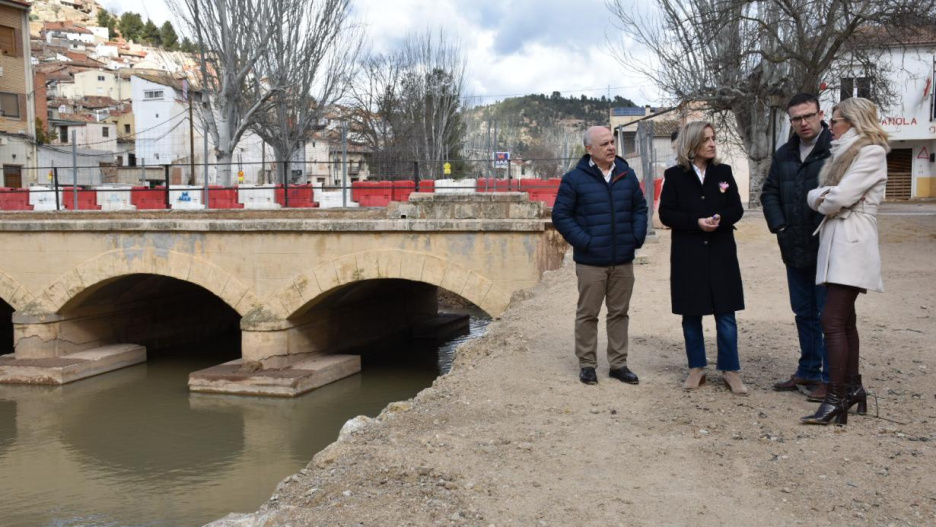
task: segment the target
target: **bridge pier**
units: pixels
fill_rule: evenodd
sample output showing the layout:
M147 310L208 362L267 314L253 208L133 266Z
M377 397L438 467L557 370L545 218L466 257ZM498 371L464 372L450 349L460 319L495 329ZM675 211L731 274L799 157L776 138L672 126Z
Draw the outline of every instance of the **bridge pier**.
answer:
M295 396L361 371L361 356L342 352L362 349L373 343L397 336L410 336L414 326L438 316L438 286L403 279L355 283L336 290L288 318L278 317L264 308L259 308L246 315L241 322L242 359L192 373L188 379L191 391L204 392L284 396Z
M13 313L14 353L0 356L0 383L23 384L64 384L140 363L146 361L146 348L140 345L116 343L112 338L102 337L102 319L83 317L70 318L55 313L37 314Z

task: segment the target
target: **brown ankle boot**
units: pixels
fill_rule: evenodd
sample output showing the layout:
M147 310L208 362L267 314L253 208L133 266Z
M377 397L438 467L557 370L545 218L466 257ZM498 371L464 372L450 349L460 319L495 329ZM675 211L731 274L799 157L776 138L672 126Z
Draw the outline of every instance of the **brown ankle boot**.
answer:
M807 400L811 402L823 402L826 396L828 388L828 384L824 383L819 385L807 396Z

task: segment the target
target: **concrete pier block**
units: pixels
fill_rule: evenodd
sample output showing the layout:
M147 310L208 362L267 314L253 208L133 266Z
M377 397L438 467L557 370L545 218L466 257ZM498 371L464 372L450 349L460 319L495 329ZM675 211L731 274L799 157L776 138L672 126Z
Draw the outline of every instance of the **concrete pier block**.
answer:
M189 377L189 390L196 392L289 397L294 397L330 383L357 373L361 370L361 358L356 355L318 355L297 362L288 367L255 371L241 371L242 360L236 360L192 373Z
M16 359L14 354L0 356L0 383L19 384L43 384L60 385L141 363L146 361L146 347L135 344L115 344L73 353L53 358L25 359Z

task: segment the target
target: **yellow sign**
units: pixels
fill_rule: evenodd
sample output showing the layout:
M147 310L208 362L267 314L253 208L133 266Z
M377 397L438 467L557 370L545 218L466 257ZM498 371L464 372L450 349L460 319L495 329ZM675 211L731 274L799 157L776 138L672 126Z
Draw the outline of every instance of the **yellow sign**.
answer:
M238 173L238 181L239 183L243 183L244 181L244 174L243 170L239 170Z
M54 172L51 170L50 169L48 176L49 181L52 181L54 176L53 177Z
M451 173L451 165L449 162L445 162L443 166L443 171L445 175L450 175Z

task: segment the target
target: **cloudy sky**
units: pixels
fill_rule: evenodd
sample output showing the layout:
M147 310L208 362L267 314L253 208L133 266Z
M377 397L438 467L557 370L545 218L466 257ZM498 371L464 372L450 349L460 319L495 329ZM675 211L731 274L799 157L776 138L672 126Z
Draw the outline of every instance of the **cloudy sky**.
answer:
M393 50L408 32L441 28L459 40L469 62L469 91L483 103L510 96L558 91L566 95L623 95L638 104L656 104L660 102L647 80L628 73L609 53L606 39L617 35L603 0L352 0L356 15L366 27L370 46L377 51ZM135 11L159 24L172 18L163 0L98 0L111 12Z

